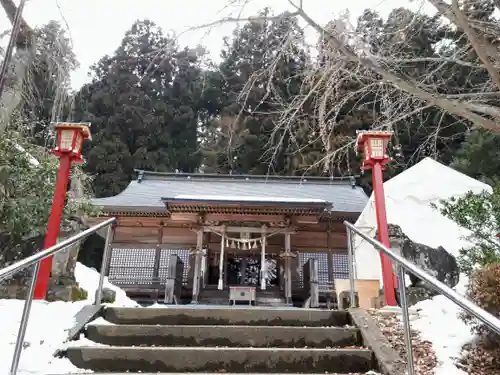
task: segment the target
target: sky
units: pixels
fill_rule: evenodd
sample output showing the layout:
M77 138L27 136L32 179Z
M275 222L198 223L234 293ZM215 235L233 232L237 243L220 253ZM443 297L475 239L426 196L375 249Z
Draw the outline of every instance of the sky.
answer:
M118 46L126 30L138 19L150 19L166 31L172 31L179 35L180 46L194 46L201 44L208 48L213 58L217 58L222 45L223 36L230 35L233 29L237 27L237 23L226 23L217 27L207 28L186 32L191 27L212 22L225 17L251 16L264 7L272 7L275 12L292 9L287 0L247 0L251 3L242 10L241 5L227 7L227 3L242 3L244 0L185 0L179 1L157 0L28 0L24 12L24 18L32 26L40 25L56 19L66 28L71 39L74 51L80 64L79 69L72 74L72 86L76 89L89 80L88 73L89 67L104 55L112 53ZM303 0L304 8L312 18L320 24L325 24L347 8L351 17L357 16L366 8L372 8L385 15L392 9L398 6L418 7L420 0ZM10 23L0 10L0 33L11 27ZM313 42L318 39L314 30L306 30L306 36ZM0 43L6 44L6 37ZM14 0L17 5L20 0Z

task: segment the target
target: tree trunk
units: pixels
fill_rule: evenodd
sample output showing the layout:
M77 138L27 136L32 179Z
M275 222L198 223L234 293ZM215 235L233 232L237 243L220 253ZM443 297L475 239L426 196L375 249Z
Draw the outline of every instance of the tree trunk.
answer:
M34 34L32 30L22 18L21 20L21 27L16 42L16 48L11 61L7 74L6 81L6 85L0 100L0 134L4 132L8 125L12 114L21 102L22 97L23 85L26 73L32 61L34 54ZM12 24L14 24L15 15L17 11L17 7L12 0L0 0L0 2Z

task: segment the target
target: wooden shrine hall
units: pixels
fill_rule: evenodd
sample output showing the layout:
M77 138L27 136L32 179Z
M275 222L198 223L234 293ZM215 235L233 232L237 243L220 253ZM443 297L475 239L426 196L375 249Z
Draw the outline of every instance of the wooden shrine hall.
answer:
M113 237L111 258L106 270L110 281L124 289L131 298L146 302L166 301L168 280L175 280L176 302L225 303L238 300L238 295L248 297L258 304L289 304L306 299L310 274L307 267L314 260L319 291L323 296L331 292L333 279L348 279L347 242L343 220L355 221L368 201L366 194L350 177L342 179L171 173L137 171L137 176L123 192L113 197L94 199L93 203L102 209L103 215L91 220L95 222L110 216L118 218ZM239 291L237 296L231 295L233 289Z

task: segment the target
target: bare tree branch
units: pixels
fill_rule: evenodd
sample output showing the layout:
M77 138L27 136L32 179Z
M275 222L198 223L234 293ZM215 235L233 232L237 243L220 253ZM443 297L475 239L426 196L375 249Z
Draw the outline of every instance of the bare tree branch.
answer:
M405 59L391 58L378 56L374 56L375 60L400 64L409 64L425 62L433 62L448 63L479 69L483 69L487 68L483 65L480 65L465 61L453 58L439 57L429 57L413 58Z
M485 38L480 38L476 32L469 26L469 23L465 16L459 7L458 0L452 0L452 8L455 15L456 24L462 29L467 36L472 46L484 65L493 80L500 90L500 76L498 73L498 68L495 68L491 62L487 52L490 47L488 42L483 39Z
M421 89L417 83L400 76L376 64L373 60L357 55L353 50L316 22L305 12L301 9L297 9L297 14L303 19L321 35L337 50L353 61L357 62L377 73L387 81L404 91L432 105L438 106L450 113L467 119L476 125L496 132L500 131L500 125L493 121L487 118L477 114L464 107L463 103L447 99L439 95L431 93L425 90Z

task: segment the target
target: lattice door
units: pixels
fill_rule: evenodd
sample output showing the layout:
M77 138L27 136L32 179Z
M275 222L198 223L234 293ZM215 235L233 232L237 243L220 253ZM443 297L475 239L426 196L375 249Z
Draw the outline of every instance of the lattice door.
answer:
M149 285L153 284L156 249L113 248L110 261L109 270L109 281L118 285Z
M185 249L161 249L160 256L159 278L161 283L164 285L168 276L168 268L170 259L170 255L177 255L182 261L184 265L183 272L183 284L187 284L188 279L189 265L189 250Z

